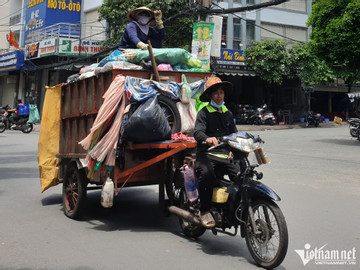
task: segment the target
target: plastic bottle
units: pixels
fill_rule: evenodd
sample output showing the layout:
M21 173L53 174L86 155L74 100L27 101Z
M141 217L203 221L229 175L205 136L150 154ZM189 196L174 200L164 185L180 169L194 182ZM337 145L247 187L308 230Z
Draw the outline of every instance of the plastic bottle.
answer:
M185 164L183 167L184 182L185 188L186 193L189 200L191 202L195 201L198 197L198 190L197 190L195 178L193 168L192 168Z
M102 188L101 195L101 205L105 208L109 208L113 206L114 188L114 184L111 178L109 177L107 177L106 181L103 186Z

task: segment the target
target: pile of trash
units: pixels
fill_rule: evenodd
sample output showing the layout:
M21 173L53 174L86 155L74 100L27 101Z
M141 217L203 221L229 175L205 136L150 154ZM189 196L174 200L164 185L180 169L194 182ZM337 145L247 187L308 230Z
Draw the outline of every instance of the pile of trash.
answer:
M151 63L149 51L145 50L135 49L117 50L119 49L113 51L110 55L106 57L99 62L83 68L81 69L79 74L75 74L68 77L67 83L71 83L80 80L97 75L104 72L115 69L136 70L154 70ZM160 48L162 49L153 48L153 54L159 71L175 71L198 72L209 72L209 70L201 69L202 65L200 60L184 49L178 48Z

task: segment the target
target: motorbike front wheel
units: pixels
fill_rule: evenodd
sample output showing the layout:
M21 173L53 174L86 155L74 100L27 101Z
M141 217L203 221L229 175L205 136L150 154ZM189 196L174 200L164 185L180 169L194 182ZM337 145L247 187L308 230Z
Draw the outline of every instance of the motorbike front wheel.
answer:
M196 238L200 237L206 230L206 228L200 225L197 225L184 219L180 217L179 218L179 222L182 230L185 236L189 237ZM190 202L187 197L185 190L182 187L180 194L180 208L186 210L190 212L194 212L191 209Z
M251 204L254 215L254 221L258 233L255 235L251 223L250 215L247 216L245 237L247 246L252 257L259 265L267 269L274 268L281 264L287 252L288 244L288 235L286 221L280 209L277 204L269 200L263 201L256 201Z
M351 136L356 138L357 136L357 128L354 128L350 127L350 134ZM1 128L1 124L0 122L0 126ZM0 132L1 134L1 130Z
M4 132L6 128L6 124L4 122L0 122L0 133L3 133Z

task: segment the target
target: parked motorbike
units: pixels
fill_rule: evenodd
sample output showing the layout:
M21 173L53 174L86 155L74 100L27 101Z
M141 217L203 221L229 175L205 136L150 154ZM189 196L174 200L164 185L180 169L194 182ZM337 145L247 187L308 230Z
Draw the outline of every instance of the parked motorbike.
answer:
M259 107L257 110L258 110L258 114L260 118L261 124L270 125L274 125L276 123L276 119L273 113L268 109L266 104L263 104L265 105Z
M33 124L27 122L29 119L29 115L25 115L19 116L19 119L14 123L10 123L10 118L11 114L16 113L9 111L11 106L7 105L4 107L0 107L3 111L0 115L0 133L3 133L6 129L11 130L20 130L24 133L30 133L33 129Z
M351 118L348 120L349 124L350 135L353 137L358 137L358 132L360 125L360 119L358 118Z
M259 115L257 110L250 106L246 105L242 107L241 107L239 112L238 121L239 124L253 124L260 125L261 123L261 119Z
M245 237L246 243L251 255L257 264L265 268L274 268L281 264L287 252L288 244L288 235L286 221L280 209L274 201L280 201L280 197L271 189L259 181L263 177L262 173L255 170L259 165L269 162L263 151L261 138L245 132L239 132L219 138L219 145L214 147L225 147L233 153L233 162L240 164L241 171L235 181L230 181L220 176L217 187L214 188L213 193L212 206L210 211L214 217L216 225L211 229L214 234L221 233L236 237L239 227L241 237ZM180 207L170 206L169 210L179 216L179 220L182 231L186 236L194 238L200 237L207 229L201 225L199 218L199 206L201 202L197 199L191 202L185 188L184 179L180 169L175 173L174 182L174 198L176 204ZM259 164L251 164L248 158L249 153L255 152Z
M311 111L307 116L306 121L306 127L308 127L312 125L316 127L318 127L320 122L320 119L321 115L319 113L315 114L315 113Z

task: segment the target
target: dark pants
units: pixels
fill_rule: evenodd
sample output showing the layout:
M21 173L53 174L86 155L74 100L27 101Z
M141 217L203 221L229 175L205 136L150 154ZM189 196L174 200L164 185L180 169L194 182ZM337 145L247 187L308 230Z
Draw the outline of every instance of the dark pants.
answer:
M195 172L196 178L198 182L198 188L200 200L200 211L203 212L209 211L211 204L213 189L216 183L216 175L223 174L227 174L232 181L240 170L239 165L233 164L231 159L220 158L207 154L201 154L197 155L195 165Z

